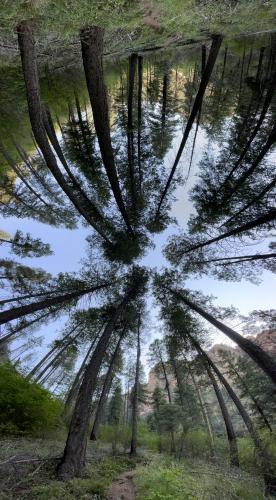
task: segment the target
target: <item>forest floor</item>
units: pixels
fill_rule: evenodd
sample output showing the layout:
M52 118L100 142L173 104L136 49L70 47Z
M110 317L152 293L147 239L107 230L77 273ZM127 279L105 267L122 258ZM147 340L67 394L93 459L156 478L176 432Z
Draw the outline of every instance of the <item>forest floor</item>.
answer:
M237 498L245 500L263 500L263 486L262 481L258 475L231 468L225 464L214 464L193 459L184 459L178 460L166 455L162 455L144 450L140 451L141 455L135 459L126 454L121 453L114 457L111 453L111 446L98 443L88 444L87 467L83 476L64 483L55 479L55 468L64 446L63 435L58 438L48 436L43 439L27 438L8 438L0 440L0 500L73 500L77 499L84 500L141 500L145 498L149 500L236 500Z
M1 7L0 40L0 56L4 60L18 58L16 27L20 20L30 20L33 26L38 46L37 50L39 59L49 64L62 56L73 59L80 55L79 30L85 25L96 24L105 28L105 54L119 55L125 52L148 50L153 47L166 47L170 45L180 45L209 39L211 33L221 33L227 36L237 36L275 30L276 3L272 0L249 0L241 2L230 0L207 0L198 0L194 2L190 0L140 0L136 2L129 2L122 0L107 0L100 2L93 0L62 0L55 2L48 0L13 0L13 2L5 1Z
M135 500L136 498L135 490L133 482L133 478L135 474L135 471L129 471L120 475L112 484L108 491L107 495L106 500L119 500L117 499L126 500Z

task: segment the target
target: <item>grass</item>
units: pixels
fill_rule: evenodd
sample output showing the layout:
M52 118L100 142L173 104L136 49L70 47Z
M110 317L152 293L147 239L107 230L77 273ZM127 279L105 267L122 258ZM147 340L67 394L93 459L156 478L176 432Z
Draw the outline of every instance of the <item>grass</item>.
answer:
M112 482L123 472L134 469L137 461L127 456L119 456L115 458L109 456L109 449L89 444L88 455L88 464L83 477L74 479L65 483L55 480L55 468L58 461L54 458L60 456L64 447L65 436L61 434L55 436L47 435L44 439L26 438L9 438L1 441L0 465L0 500L13 500L19 498L23 500L52 500L97 499L103 498ZM35 461L35 459L43 457L44 461ZM13 463L8 462L9 457L13 457Z
M135 474L135 485L138 495L138 500L145 498L149 500L202 500L206 499L211 500L233 500L239 498L245 500L259 500L263 499L263 493L262 482L251 475L234 469L230 469L226 467L194 461L186 461L176 462L169 458L159 457L154 458L148 467L138 467Z
M229 36L250 32L271 30L275 29L276 3L272 0L206 0L75 0L12 0L3 0L1 4L1 22L0 39L4 35L4 45L8 39L7 47L11 42L16 48L16 37L14 33L15 28L19 21L26 19L31 20L38 39L40 52L58 53L61 47L74 51L78 43L77 37L81 28L87 25L96 24L106 28L106 51L111 52L140 47L144 45L156 45L165 43L169 40L187 40L208 37L210 33L219 32ZM151 17L157 19L158 30L148 21Z

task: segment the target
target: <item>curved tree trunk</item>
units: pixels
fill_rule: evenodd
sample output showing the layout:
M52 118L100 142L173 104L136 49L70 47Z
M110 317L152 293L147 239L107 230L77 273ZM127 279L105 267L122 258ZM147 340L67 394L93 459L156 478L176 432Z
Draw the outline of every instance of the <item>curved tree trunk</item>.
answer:
M189 307L200 315L230 338L233 341L245 352L251 357L256 364L269 376L274 383L276 383L276 363L272 357L260 347L256 344L238 333L215 318L210 314L204 310L185 296L178 292L172 289L169 289L175 296L183 302Z
M82 30L80 34L81 46L83 63L86 79L87 87L90 99L93 114L94 122L100 149L103 162L116 202L130 233L133 234L133 232L123 200L118 178L111 141L106 87L104 83L103 62L103 48L104 30L96 26L92 26Z
M35 43L31 27L27 21L23 21L17 26L18 42L20 50L22 66L24 76L29 115L34 137L41 151L47 165L52 174L61 188L68 197L77 210L84 218L107 242L112 244L103 232L91 218L89 214L84 209L79 199L71 189L65 180L62 173L59 168L54 154L49 144L47 137L43 120L43 110L41 102L39 81L36 56Z

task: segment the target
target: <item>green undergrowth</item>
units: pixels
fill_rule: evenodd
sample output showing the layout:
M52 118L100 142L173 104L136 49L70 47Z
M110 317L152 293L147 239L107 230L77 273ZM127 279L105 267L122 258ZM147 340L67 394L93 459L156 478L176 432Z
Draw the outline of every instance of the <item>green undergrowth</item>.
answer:
M30 498L40 500L47 500L50 498L54 500L63 500L84 499L91 498L99 499L104 498L111 483L123 472L133 469L137 462L129 457L123 457L109 458L109 457L101 459L88 466L85 473L85 477L77 478L67 482L62 482L53 480L43 485L35 486L20 498L28 500Z
M156 45L183 39L185 41L218 32L231 36L248 32L274 30L275 26L276 3L272 0L206 0L60 0L3 0L1 4L1 22L0 39L2 34L15 38L14 31L17 24L22 20L31 20L42 49L52 52L70 43L74 49L80 29L85 26L95 24L103 27L107 30L106 39L106 50L112 52L151 45Z
M236 469L231 469L226 467L194 461L174 461L169 458L165 458L161 456L157 456L151 462L149 466L137 468L134 480L139 500L146 498L150 500L202 500L206 499L211 500L233 500L238 498L246 500L259 500L263 499L263 488L262 481L256 477Z
M109 457L97 456L97 451L94 455L93 460L88 463L83 477L74 479L66 482L57 481L55 478L55 468L57 464L56 460L41 462L43 463L29 464L29 469L21 470L20 475L16 464L10 468L16 470L15 479L7 485L4 478L2 479L0 500L13 500L19 498L23 500L71 500L78 499L82 500L86 499L99 500L105 498L107 491L114 480L122 473L126 471L133 470L138 461L128 456Z

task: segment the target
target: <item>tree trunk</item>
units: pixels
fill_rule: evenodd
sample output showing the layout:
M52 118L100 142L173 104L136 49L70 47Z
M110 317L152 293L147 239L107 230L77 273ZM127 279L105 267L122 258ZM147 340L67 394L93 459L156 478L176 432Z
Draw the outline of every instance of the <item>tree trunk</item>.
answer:
M86 294L109 286L110 285L99 285L95 287L83 290L65 294L61 296L49 298L40 301L25 305L9 309L0 313L0 325L21 317L49 307L58 305L80 297Z
M45 318L51 314L51 312L47 312L47 313L40 316L29 322L27 322L20 326L14 330L13 330L8 334L1 338L0 339L0 345L7 342L11 337L32 325ZM57 310L59 309L55 309L55 313Z
M137 444L138 422L138 397L140 373L140 357L141 353L140 340L140 313L138 318L137 341L137 352L136 363L135 382L133 395L132 414L132 433L130 451L130 455L135 456L137 455Z
M103 48L104 30L96 26L92 26L82 30L80 34L83 64L85 73L87 86L91 104L96 132L103 162L116 202L130 233L134 234L124 204L118 178L111 141L106 87L104 83L103 62Z
M231 418L224 400L223 396L215 378L208 364L206 364L206 369L209 377L214 389L220 408L225 425L229 445L230 463L231 466L239 467L239 459L236 435L233 427Z
M228 363L240 382L243 386L248 396L250 397L259 413L264 423L272 434L273 430L264 412L259 403L255 397L252 393L243 377L242 377L233 365L228 359L227 362Z
M95 345L98 340L103 327L102 327L97 334L93 340L84 358L75 378L71 388L66 398L65 405L65 411L71 407L74 400L76 400L77 395L82 381L88 359Z
M266 489L266 495L276 495L276 482L275 473L271 465L270 460L265 449L258 433L251 419L242 403L230 385L217 367L193 337L189 335L190 339L197 349L206 360L211 368L212 368L227 391L230 397L234 403L240 415L244 422L253 441L260 460L263 475Z
M270 253L266 254L262 254L248 255L228 257L217 258L211 259L204 261L195 261L194 263L198 264L221 263L222 261L222 265L229 265L238 263L247 262L258 260L265 260L276 257L276 253Z
M223 201L225 203L230 199L233 194L240 190L241 187L246 181L254 172L276 141L276 123L273 127L265 144L253 162L250 168L245 171L236 181L231 189L227 194Z
M142 56L138 56L138 129L137 148L138 164L139 178L140 192L141 190L142 178L141 157L141 138L142 116L142 98L143 76L143 58Z
M211 458L215 458L215 447L213 431L209 417L205 407L205 403L203 399L200 387L196 380L196 379L191 369L190 370L190 374L197 394L200 407L202 415L208 434L209 438L210 454Z
M260 347L256 344L238 333L215 318L210 314L204 310L202 308L180 293L172 289L169 289L172 293L189 307L200 315L230 338L233 341L245 352L251 357L256 364L269 376L274 383L276 383L276 363L272 357Z
M52 174L61 188L68 197L77 210L85 219L107 242L112 244L100 228L95 223L83 208L79 199L71 189L65 180L62 173L59 168L54 154L49 144L47 137L43 120L43 111L41 102L35 45L33 34L28 21L23 21L17 26L18 42L20 50L22 66L25 83L29 115L32 129L35 139L41 151L47 165Z
M159 354L163 372L165 380L165 386L168 396L169 405L170 404L172 404L172 398L171 393L170 386L166 370L165 364L162 357L161 351L159 349ZM171 453L175 453L176 449L174 432L172 430L171 435Z
M193 125L195 119L199 110L202 105L203 98L213 70L221 44L222 40L222 35L214 35L208 59L201 81L187 124L184 133L183 137L166 185L161 195L161 197L156 213L156 218L160 211L162 205L172 181L174 175L186 143Z
M65 344L58 352L54 357L44 368L38 375L33 382L37 383L41 380L45 373L46 373L53 365L54 367L56 362L62 354L76 339L80 334L82 332L78 332L78 333L68 340ZM76 325L71 333L72 333L78 328L78 324L77 327Z
M273 209L268 212L259 216L259 217L248 222L238 227L228 231L218 236L206 241L197 244L191 247L187 250L183 251L182 256L185 254L211 244L227 238L233 236L235 236L242 233L261 226L270 222L274 221L276 217L276 209Z
M128 88L128 104L127 102L128 116L127 127L128 161L130 185L132 204L133 211L135 212L137 207L137 203L136 184L135 179L134 156L134 145L133 122L133 106L134 86L136 70L137 62L137 54L132 54L129 58L129 65Z
M59 349L60 346L55 346L49 351L48 351L44 357L40 360L28 374L26 377L28 380L34 376L37 372L43 365L52 355L55 351ZM68 339L74 331L75 329L74 327L63 339L59 339L63 342L62 343Z
M98 374L107 348L115 326L120 316L127 304L135 295L134 285L125 295L123 299L114 312L110 320L109 320L88 364L84 374L83 380L79 390L74 410L71 421L67 440L62 460L57 469L57 475L59 479L64 480L70 479L75 476L80 474L85 465L85 460L87 440L87 435L89 424L91 400L93 394L96 387Z
M239 216L254 204L258 202L260 200L270 191L275 187L276 183L276 179L274 178L269 184L265 186L259 194L258 194L240 210L236 213L235 213L221 226L227 226L231 221Z
M101 394L97 408L92 430L90 436L90 440L96 441L99 429L101 424L103 413L108 397L114 377L115 371L114 369L117 361L121 342L125 333L125 328L121 334L110 362L104 382Z
M233 168L227 176L220 187L219 187L217 191L220 191L222 187L226 184L240 165L250 148L252 143L260 129L263 122L265 118L270 105L272 100L275 89L276 79L276 70L273 76L269 87L267 91L262 110L258 120L244 148L238 159L235 163Z

